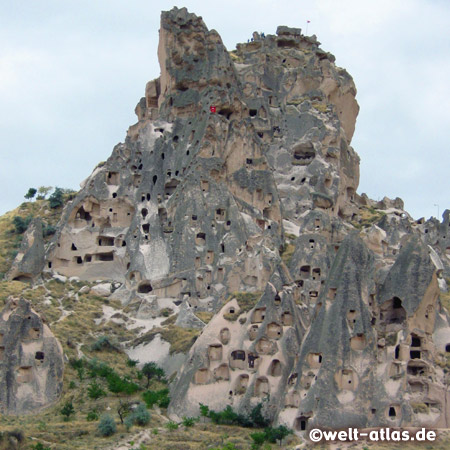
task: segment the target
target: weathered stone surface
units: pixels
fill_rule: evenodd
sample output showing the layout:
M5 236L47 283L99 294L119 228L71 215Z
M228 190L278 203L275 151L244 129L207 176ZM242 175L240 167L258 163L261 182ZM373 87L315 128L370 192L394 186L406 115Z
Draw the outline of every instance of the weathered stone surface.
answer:
M135 111L139 121L129 128L125 142L116 146L108 160L96 167L74 200L65 208L61 222L46 255L46 270L60 278L76 276L83 280L113 282L111 299L118 299L141 319L157 318L164 304L180 306L175 326L204 329L190 351L181 370L182 354L176 363L177 377L172 386L170 414L197 415L199 402L221 410L226 404L243 413L262 401L266 416L301 433L311 427L386 426L449 426L448 379L441 366L450 347L449 317L439 300L440 290L447 291L446 277L450 276L450 210L444 211L442 223L435 219L414 221L405 210L401 199L375 201L356 193L359 181L359 157L351 146L357 113L356 89L349 73L334 64L334 56L321 49L317 38L304 36L298 28L279 27L276 35L253 34L253 40L228 53L216 31L208 30L202 19L182 8L162 13L158 51L161 77L148 83ZM193 312L209 311L214 316L206 326ZM425 405L428 413L418 413L417 404ZM150 359L151 350L138 349Z
M59 397L62 390L63 364L63 354L61 346L50 330L25 299L10 299L0 315L0 411L4 414L30 414L55 402Z
M32 220L24 234L20 248L6 277L11 280L30 281L35 277L41 274L45 261L45 255L44 244L41 220L36 218Z

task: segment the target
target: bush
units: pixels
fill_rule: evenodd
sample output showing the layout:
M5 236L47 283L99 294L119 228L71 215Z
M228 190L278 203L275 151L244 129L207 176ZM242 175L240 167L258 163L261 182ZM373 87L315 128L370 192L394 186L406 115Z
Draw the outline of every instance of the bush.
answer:
M30 447L34 450L51 450L50 447L45 446L41 443L40 442L36 443L34 446Z
M251 439L252 439L254 444L258 447L262 445L265 442L266 438L266 434L263 432L258 432L250 434Z
M32 219L32 216L29 216L25 219L19 216L15 216L13 219L13 224L15 228L15 233L20 234L24 233L28 227L28 226Z
M46 237L53 235L56 233L56 227L55 227L51 225L46 225L43 229L43 236Z
M63 190L60 188L56 187L54 192L50 195L49 200L49 204L50 208L54 209L62 206L64 201L63 198Z
M275 443L280 440L280 445L284 438L288 436L288 435L292 433L293 432L286 427L282 425L275 428L269 427L265 429L264 433L265 435L266 440L271 443Z
M265 419L262 413L262 404L260 403L252 409L249 415L246 415L235 413L229 404L223 411L218 412L211 410L205 405L200 404L200 411L202 416L210 418L214 424L233 425L238 425L243 427L252 428L252 427L259 428L269 427L270 422L266 419Z
M94 382L91 382L87 390L89 398L93 399L97 399L101 397L106 395L105 391L101 389L101 388L96 381L92 381Z
M111 342L108 337L103 335L104 336L100 336L93 344L92 343L91 350L95 351L110 350L116 350L117 352L117 347L112 343Z
M60 412L64 417L64 421L68 421L71 415L73 415L75 412L73 405L71 401L67 401L63 407L60 411Z
M166 423L166 428L170 431L172 431L178 429L178 424L172 421L168 421L170 422Z
M150 414L146 408L144 404L140 403L132 412L131 414L126 417L125 422L127 429L131 428L132 425L144 426L148 424L150 420Z
M168 388L157 391L149 391L142 393L142 397L148 408L152 408L156 404L163 408L167 408L170 402L169 391Z
M130 367L135 367L139 362L138 360L128 359L127 362L127 366Z
M182 422L182 424L186 427L191 427L195 424L196 420L196 418L192 417L188 417L184 416Z
M252 423L253 421L253 426L263 428L267 427L270 425L270 421L265 418L262 413L262 403L259 403L258 405L253 408L250 414L250 419Z
M97 421L99 417L97 412L94 410L92 411L91 411L87 414L86 419L88 421Z
M115 421L114 420L109 414L104 414L101 418L97 428L100 435L104 437L110 436L114 434L117 430Z
M121 378L117 373L113 372L108 375L106 379L108 386L109 390L114 393L125 393L130 395L133 394L139 390L139 386L136 384L130 381L125 378Z

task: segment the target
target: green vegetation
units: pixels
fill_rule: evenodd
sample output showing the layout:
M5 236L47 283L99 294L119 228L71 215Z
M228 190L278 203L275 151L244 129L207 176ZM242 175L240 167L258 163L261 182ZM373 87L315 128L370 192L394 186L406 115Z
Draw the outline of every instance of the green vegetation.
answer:
M13 224L15 228L15 233L17 234L21 234L25 232L28 227L28 226L32 219L32 216L28 216L25 218L20 217L22 216L15 216L13 220Z
M54 192L50 195L49 200L49 204L50 208L54 209L62 206L64 202L63 194L63 190L60 188L56 187Z
M105 437L113 435L117 430L116 424L114 420L111 415L107 414L106 414L102 416L98 425L98 431L101 436Z
M88 390L88 394L89 398L94 399L98 399L98 398L106 396L106 392L102 389L96 381L92 381L89 386L87 392Z
M152 378L156 378L160 380L165 377L165 373L163 369L157 366L158 365L154 362L149 362L145 364L144 365L141 370L142 374L147 378L147 388L149 387L150 381Z
M27 199L33 199L37 192L37 189L35 188L29 188L29 189L25 195L23 196Z
M127 429L130 429L133 425L144 426L148 424L150 420L150 414L146 408L145 404L140 403L126 418L124 422Z
M224 410L217 412L209 409L206 405L200 404L200 412L202 416L210 418L213 423L217 424L232 425L236 425L248 428L261 428L268 427L270 423L269 420L264 417L262 413L262 409L263 405L260 403L251 410L250 414L246 415L235 413L229 404Z
M70 418L70 416L74 414L75 412L73 405L71 401L67 401L60 411L60 412L64 417L64 421L68 421Z
M196 418L192 417L188 417L184 416L182 420L182 422L183 426L187 427L191 427L199 420Z
M157 391L150 390L143 393L142 397L148 408L152 408L156 404L163 408L167 408L169 404L170 400L169 393L169 389L165 388Z

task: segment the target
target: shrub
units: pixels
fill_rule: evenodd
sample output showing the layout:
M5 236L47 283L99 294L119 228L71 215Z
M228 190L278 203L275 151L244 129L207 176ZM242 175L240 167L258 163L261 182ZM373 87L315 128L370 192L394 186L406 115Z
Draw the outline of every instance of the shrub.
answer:
M25 232L28 227L28 226L32 219L32 216L29 216L25 218L25 219L19 216L15 216L13 219L13 224L15 228L15 232L18 234L21 234Z
M45 446L41 443L40 442L36 443L34 446L30 447L34 450L51 450L50 447Z
M87 390L89 398L93 399L97 399L101 397L106 395L105 391L101 389L101 388L96 381L92 381L94 382L91 382Z
M86 420L89 421L97 421L99 417L97 411L94 410L87 413Z
M70 360L69 358L69 364L70 364L72 368L76 369L80 367L83 367L84 363L84 360L80 358L80 359L75 358L71 358Z
M271 443L275 443L280 440L280 445L284 438L288 436L288 435L292 433L293 432L286 427L282 425L281 425L276 428L269 427L265 429L265 432L264 432L266 440Z
M127 362L127 366L130 367L135 367L139 362L138 360L128 359Z
M199 404L200 408L200 412L201 416L206 418L209 417L209 408L208 406L201 403Z
M92 345L91 348L93 351L112 350L117 350L117 347L112 343L111 342L108 337L103 335L104 336L100 336Z
M196 418L192 417L188 417L184 416L182 422L182 424L186 427L191 427L195 424L196 420Z
M116 424L114 420L109 414L105 414L104 416L103 414L98 425L98 431L101 436L105 437L113 435L116 431Z
M267 427L270 422L266 419L264 417L262 413L262 404L259 404L253 408L249 415L246 415L235 413L229 404L224 410L217 412L209 409L207 406L200 404L201 415L205 417L209 417L214 424L235 425L251 428L251 427L262 428Z
M157 391L147 391L142 394L142 397L148 408L152 408L156 404L163 408L167 408L170 402L169 391L168 388Z
M43 236L46 237L53 235L56 233L56 227L55 227L51 225L46 225L43 229Z
M69 389L74 389L76 388L76 384L75 381L71 380L73 381L70 381L69 385Z
M67 401L63 407L60 411L60 412L64 417L64 421L68 421L71 415L73 415L75 412L73 405L71 401Z
M109 390L114 393L125 393L130 395L138 391L140 386L130 381L125 378L121 378L116 372L111 372L106 378Z
M131 428L132 425L136 425L143 426L147 425L150 420L150 414L146 408L144 404L141 403L134 409L130 415L126 417L125 422L127 429Z
M170 421L166 423L166 428L170 431L172 431L178 429L178 424L172 421Z
M54 209L59 207L63 205L63 190L60 188L56 187L54 192L50 195L49 200L49 204L50 208Z
M262 413L262 403L259 403L258 405L253 408L250 414L250 420L253 422L254 426L262 428L267 427L269 426L270 422L270 421L265 418Z
M266 438L266 434L263 432L257 432L250 434L251 439L252 439L255 446L259 447L265 442Z

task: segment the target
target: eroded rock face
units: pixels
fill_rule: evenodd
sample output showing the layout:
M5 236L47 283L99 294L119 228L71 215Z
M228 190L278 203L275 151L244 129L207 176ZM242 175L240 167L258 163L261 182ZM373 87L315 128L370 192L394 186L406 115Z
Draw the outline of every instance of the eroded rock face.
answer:
M62 390L63 374L63 354L61 346L48 327L25 299L10 299L0 315L0 411L4 414L29 414L47 406L59 399Z
M348 72L334 65L334 57L320 49L316 38L304 36L299 29L279 27L276 35L258 36L229 54L216 31L207 29L202 19L181 8L162 13L158 53L162 76L146 85L145 94L136 107L138 122L129 128L125 142L116 146L107 162L98 166L84 183L78 196L65 208L60 226L46 255L46 270L87 280L114 280L124 284L113 295L126 303L135 303L141 318L153 314L161 298L181 306L176 326L203 328L173 386L170 411L180 416L197 414L199 401L219 410L227 404L242 412L263 401L265 415L300 432L314 426L350 426L411 425L448 426L450 399L446 398L445 351L450 351L450 330L447 313L440 304L439 291L447 289L444 275L450 275L449 211L444 212L444 221L412 221L400 199L375 201L356 193L359 180L359 158L350 145L358 109L355 86ZM216 314L206 326L193 314L203 310Z
M34 278L42 273L45 261L45 253L42 226L40 219L34 218L31 222L24 234L20 249L13 262L12 266L7 275L8 280L30 281Z

